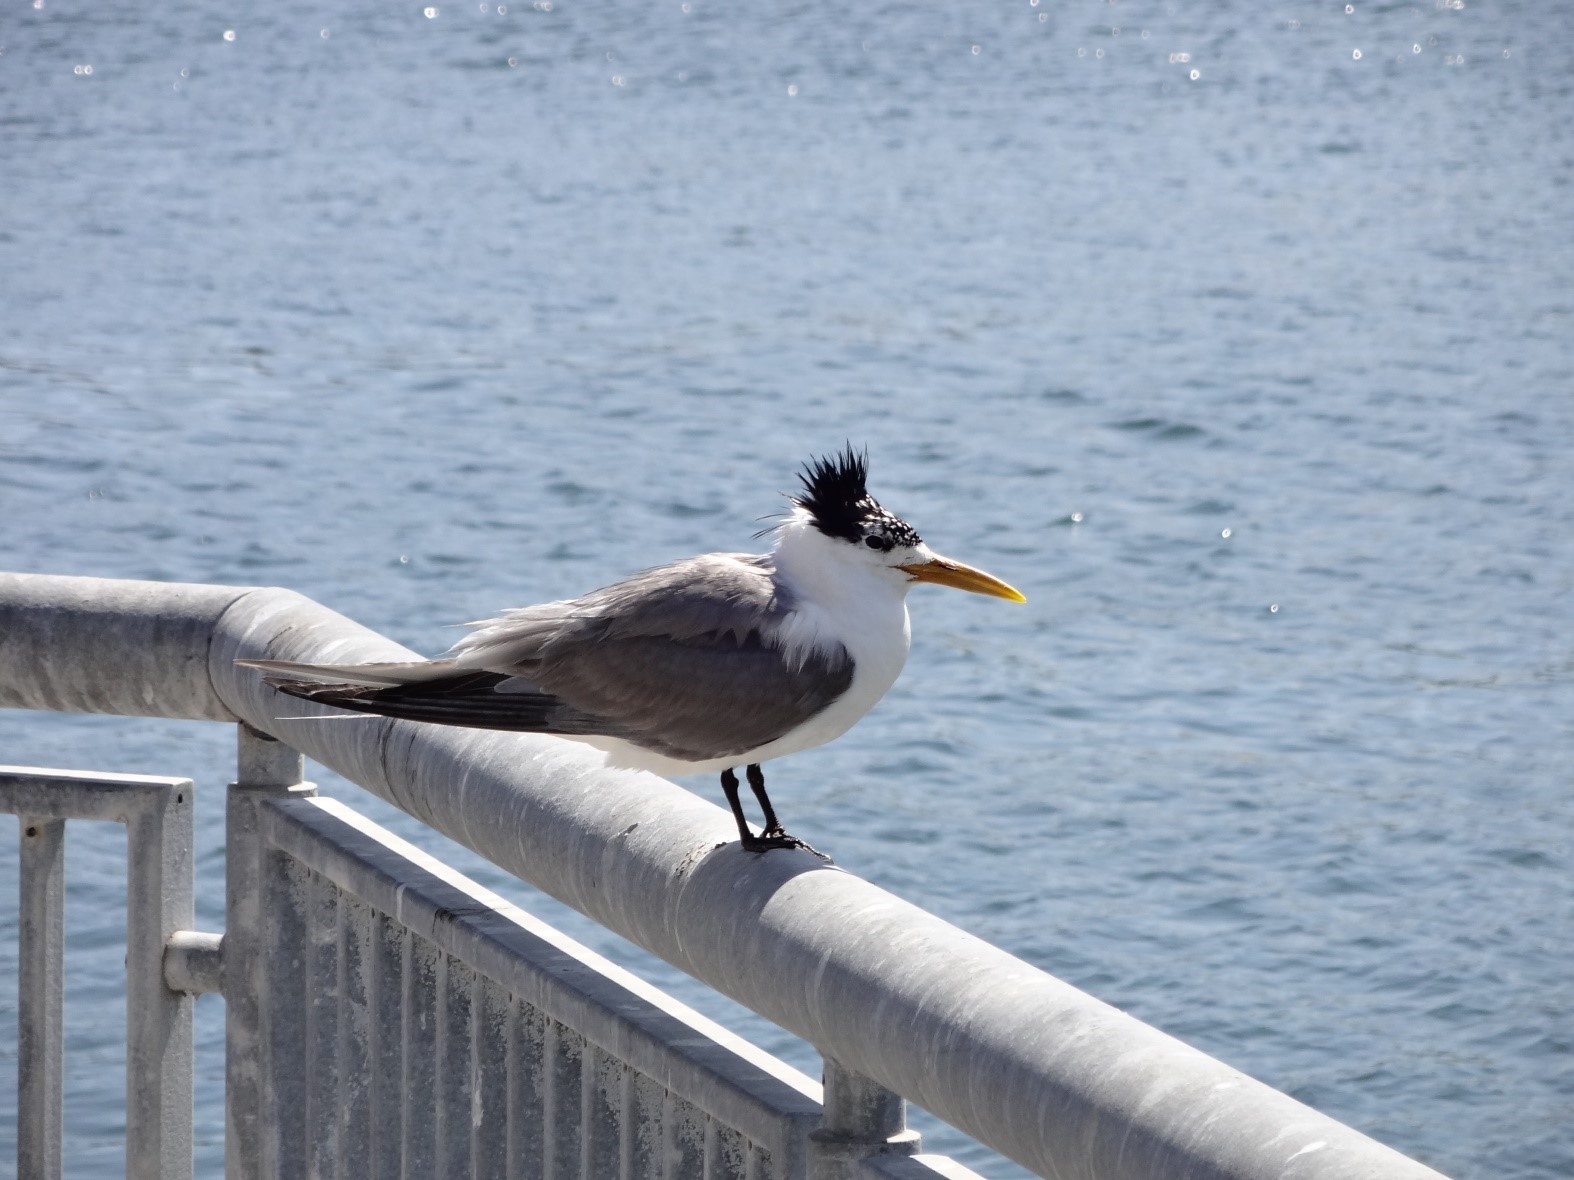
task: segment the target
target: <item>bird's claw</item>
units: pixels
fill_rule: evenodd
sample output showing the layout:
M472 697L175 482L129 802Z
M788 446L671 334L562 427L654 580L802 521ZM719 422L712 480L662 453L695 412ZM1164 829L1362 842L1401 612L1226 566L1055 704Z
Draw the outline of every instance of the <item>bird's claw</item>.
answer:
M831 858L799 838L792 835L778 825L766 828L758 837L751 834L741 841L743 848L748 852L763 853L773 849L802 849L830 863Z

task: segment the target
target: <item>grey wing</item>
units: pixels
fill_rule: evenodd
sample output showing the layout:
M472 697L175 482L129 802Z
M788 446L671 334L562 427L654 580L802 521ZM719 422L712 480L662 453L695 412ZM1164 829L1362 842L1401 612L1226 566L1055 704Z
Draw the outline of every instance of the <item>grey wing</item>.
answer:
M580 712L611 721L615 733L639 745L672 757L695 761L741 754L769 743L821 712L849 688L854 666L844 648L829 654L814 653L795 666L780 649L768 645L759 632L749 632L740 642L729 633L678 640L656 636L609 638L563 653L534 676L535 683Z
M744 554L710 554L639 572L625 580L577 598L510 610L497 618L472 624L476 629L458 642L449 653L460 667L513 671L528 677L537 663L561 645L576 645L592 637L649 636L685 640L726 632L740 638L763 624L783 617L793 604L775 581L770 557Z
M790 656L770 640L791 605L774 579L768 556L712 554L654 569L576 600L523 609L484 624L453 650L459 665L518 677L494 689L501 696L515 690L549 694L581 716L600 720L602 731L671 757L695 761L739 754L773 741L826 708L851 686L854 665L843 647Z

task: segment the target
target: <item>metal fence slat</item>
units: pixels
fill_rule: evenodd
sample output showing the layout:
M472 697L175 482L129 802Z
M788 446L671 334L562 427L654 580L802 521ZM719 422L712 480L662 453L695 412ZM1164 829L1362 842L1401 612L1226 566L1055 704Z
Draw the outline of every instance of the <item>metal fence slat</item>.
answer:
M508 1174L509 1085L508 1066L511 1018L508 998L496 983L476 974L472 980L472 1158L471 1177L475 1180L488 1180Z
M438 954L437 965L435 1048L436 1085L435 1120L435 1152L440 1177L465 1177L471 1174L472 1090L473 1085L471 1011L474 977L469 968L449 955Z
M549 1141L546 1058L548 1022L540 1010L514 999L509 1007L507 1064L508 1176L536 1177L544 1173Z
M399 1177L399 1163L402 1154L404 1117L404 957L409 934L383 914L374 914L370 922L368 1013L371 1061L371 1085L369 1106L371 1178Z
M412 935L405 939L403 1007L403 1085L400 1091L403 1109L403 1174L414 1176L436 1175L437 1032L437 1002L436 991L439 952L430 942Z
M334 885L317 874L307 873L303 885L307 926L304 950L306 993L301 1011L307 1022L305 1072L300 1080L305 1089L308 1152L313 1180L336 1180L340 1146L338 1142L339 1116L340 1038L339 1029L340 979L338 891Z
M339 1173L345 1180L368 1180L372 1177L371 1138L371 1100L373 1081L372 967L373 928L377 917L370 908L353 898L342 896L339 902L337 944L340 986L337 1020L338 1095L337 1099L336 1140L340 1152Z
M62 1173L64 902L65 821L30 815L20 816L20 901L18 1011L18 1092L17 1159L19 1175L46 1180L60 1180Z

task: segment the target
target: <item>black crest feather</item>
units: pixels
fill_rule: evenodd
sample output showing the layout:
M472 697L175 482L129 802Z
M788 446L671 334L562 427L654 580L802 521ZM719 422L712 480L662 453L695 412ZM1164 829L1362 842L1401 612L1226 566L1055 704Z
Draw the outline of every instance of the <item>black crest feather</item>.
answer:
M867 491L868 451L855 451L849 442L839 453L811 459L799 476L804 490L791 501L809 513L816 528L826 535L855 543L866 542L872 533L889 549L894 545L916 545L920 543L919 535L905 522L885 511Z
M811 459L799 477L804 492L791 498L794 504L810 513L817 528L827 535L856 541L862 534L862 523L876 507L867 491L868 451L856 451L849 442L841 452Z

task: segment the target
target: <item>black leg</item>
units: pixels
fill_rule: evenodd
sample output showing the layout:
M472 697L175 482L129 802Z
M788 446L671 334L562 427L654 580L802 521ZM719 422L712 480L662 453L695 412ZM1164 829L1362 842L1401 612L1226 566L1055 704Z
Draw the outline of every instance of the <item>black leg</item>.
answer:
M721 772L721 784L739 830L742 845L746 850L763 851L757 844L757 839L750 831L744 815L739 797L739 783L734 771L729 767Z
M760 806L766 822L766 826L760 837L756 838L752 847L746 840L743 847L762 852L770 848L797 848L805 850L825 860L830 858L785 830L775 813L766 793L763 773L759 764L749 764L746 768L746 774L750 787Z
M787 835L774 811L766 792L763 773L759 764L749 764L746 768L747 781L762 810L766 825L762 835L768 838Z

